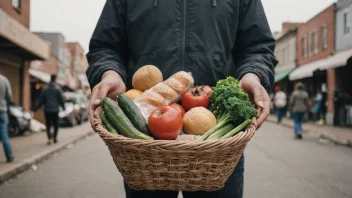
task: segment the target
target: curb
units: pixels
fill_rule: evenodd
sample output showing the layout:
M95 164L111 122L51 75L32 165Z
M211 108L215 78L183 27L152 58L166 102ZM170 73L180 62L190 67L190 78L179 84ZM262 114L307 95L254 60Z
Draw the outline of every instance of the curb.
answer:
M13 168L5 173L0 175L0 185L6 182L6 181L27 170L33 165L43 161L47 159L53 154L60 151L64 150L68 145L77 143L78 142L82 140L91 135L95 134L93 130L88 132L71 140L66 141L66 142L59 146L55 147L53 147L44 152L35 155L24 160Z
M320 139L324 139L328 140L337 145L349 147L352 147L352 141L350 140L346 140L336 139L336 138L331 136L327 134L317 132L308 130L307 129L303 129L303 133L306 133L308 136ZM281 125L286 127L289 128L294 128L293 126L285 123L281 123ZM272 123L276 123L276 121L269 118L268 117L267 121Z

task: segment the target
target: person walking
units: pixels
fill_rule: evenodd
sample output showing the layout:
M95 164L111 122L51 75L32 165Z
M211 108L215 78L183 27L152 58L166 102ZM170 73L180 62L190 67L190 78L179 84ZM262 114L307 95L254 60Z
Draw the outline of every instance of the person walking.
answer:
M155 65L160 69L165 79L181 70L191 72L195 82L215 87L217 81L232 76L240 80L240 85L261 112L257 120L259 128L270 114L270 99L268 95L274 84L274 68L277 63L274 54L275 42L268 24L261 0L222 1L218 0L205 1L201 0L184 1L164 0L107 0L92 36L89 47L87 76L92 90L90 101L90 117L92 127L94 130L93 115L95 110L106 96L115 99L118 92L124 92L132 87L132 76L140 68L145 65ZM211 192L183 192L183 197L201 197L205 198L218 197L241 198L243 193L244 156L242 156L234 171L226 183L223 189ZM164 197L177 198L178 192L171 191L139 191L131 189L125 184L126 198L149 197Z
M308 98L309 100L308 94L305 90L305 88L303 84L299 82L299 83L296 84L295 89L292 94L290 99L290 103L291 110L293 114L294 124L295 138L300 139L302 139L302 125L305 113L307 112L308 108Z
M48 86L43 89L40 97L39 102L34 111L36 111L43 106L44 106L45 118L47 135L48 139L48 146L52 143L57 143L57 139L59 124L59 109L60 105L65 111L65 102L63 94L63 92L60 87L56 85L56 75L51 75L51 80ZM51 130L51 126L53 126L54 130L54 134L52 136Z
M10 84L7 78L4 76L0 74L0 138L2 142L4 151L8 163L10 163L14 161L14 157L13 157L11 145L9 139L8 132L8 128L9 120L7 111L8 109L8 103L11 102L12 94L12 92Z
M287 97L285 93L282 89L281 86L278 91L276 93L274 99L275 108L276 108L277 123L280 124L282 120L285 110L285 109L287 102Z

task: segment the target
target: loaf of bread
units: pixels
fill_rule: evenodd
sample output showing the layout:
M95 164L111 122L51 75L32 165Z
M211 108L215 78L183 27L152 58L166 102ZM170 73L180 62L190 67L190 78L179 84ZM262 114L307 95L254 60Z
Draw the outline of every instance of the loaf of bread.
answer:
M165 98L168 102L169 103L176 102L178 99L178 95L176 91L169 86L164 83L160 83L151 88L151 91L153 91L159 94Z
M166 80L164 83L173 89L179 94L181 94L187 90L189 88L193 86L194 82L194 80L190 73L189 73L182 71L176 73Z
M150 90L148 90L145 92L136 99L137 102L143 102L152 105L152 106L159 107L167 105L167 100L161 95L160 94Z

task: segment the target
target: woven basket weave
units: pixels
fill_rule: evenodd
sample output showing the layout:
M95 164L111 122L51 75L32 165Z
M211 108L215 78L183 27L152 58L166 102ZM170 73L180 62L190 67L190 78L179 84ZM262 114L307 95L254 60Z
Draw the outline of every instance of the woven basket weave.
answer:
M99 116L102 108L98 108L95 113L94 118L94 123L96 131L107 145L114 162L127 184L134 190L160 190L183 191L213 191L221 189L234 170L247 144L256 131L256 123L255 118L246 128L244 132L240 132L234 137L224 140L206 141L198 143L187 141L145 140L133 139L110 133L102 126L102 122Z

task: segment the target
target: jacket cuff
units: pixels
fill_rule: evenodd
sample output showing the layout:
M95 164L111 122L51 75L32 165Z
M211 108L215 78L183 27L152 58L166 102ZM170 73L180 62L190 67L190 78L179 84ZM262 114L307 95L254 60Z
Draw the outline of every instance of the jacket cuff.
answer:
M238 79L241 79L244 75L248 73L252 73L258 76L262 85L268 93L271 93L272 91L273 81L272 83L269 77L266 73L266 72L261 69L260 67L254 66L249 66L244 69L240 71L239 71L237 75Z

